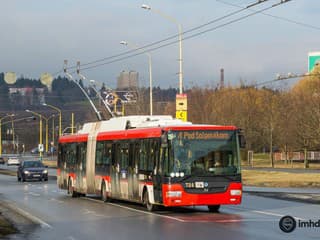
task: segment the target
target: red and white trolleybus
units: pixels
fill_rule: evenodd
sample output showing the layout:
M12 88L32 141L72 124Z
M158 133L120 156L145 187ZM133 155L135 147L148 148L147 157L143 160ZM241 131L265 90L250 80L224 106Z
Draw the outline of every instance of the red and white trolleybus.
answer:
M126 116L103 121L84 124L83 128L76 134L62 136L59 140L59 147L57 177L58 187L65 189L74 197L87 194L98 194L104 202L113 199L119 199L143 203L150 212L158 206L190 206L207 205L210 211L217 211L222 204L240 204L242 195L239 146L241 141L239 129L234 126L197 125L175 119L170 116Z

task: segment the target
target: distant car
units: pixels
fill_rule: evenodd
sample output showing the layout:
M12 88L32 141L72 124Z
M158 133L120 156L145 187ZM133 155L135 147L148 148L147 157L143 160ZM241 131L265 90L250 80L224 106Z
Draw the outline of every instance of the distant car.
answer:
M30 153L33 154L38 154L39 152L38 147L34 147L36 148L31 149Z
M5 164L5 161L3 157L0 157L0 164Z
M23 182L27 180L35 179L40 181L45 180L43 181L48 181L48 170L46 165L45 167L42 163L42 162L35 160L26 160L28 161L23 161L20 165L17 171L17 177L18 181L21 181L22 180Z
M7 161L7 165L9 166L10 165L19 165L20 164L20 160L16 157L9 157Z

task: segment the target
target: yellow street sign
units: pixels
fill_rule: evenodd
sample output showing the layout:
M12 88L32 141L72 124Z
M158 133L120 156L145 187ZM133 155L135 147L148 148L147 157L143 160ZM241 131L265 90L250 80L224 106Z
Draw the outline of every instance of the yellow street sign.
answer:
M176 111L187 111L187 94L177 94L176 97Z
M187 111L176 111L176 117L177 119L181 119L183 121L187 121Z

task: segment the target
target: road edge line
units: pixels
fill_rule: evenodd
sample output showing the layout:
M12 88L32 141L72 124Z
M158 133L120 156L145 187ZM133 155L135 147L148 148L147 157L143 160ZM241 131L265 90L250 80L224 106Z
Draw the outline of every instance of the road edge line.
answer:
M39 218L24 210L20 208L14 204L10 203L7 201L5 201L7 207L11 209L10 210L14 211L24 217L27 218L33 222L40 225L43 228L48 228L52 229L52 226L47 223Z

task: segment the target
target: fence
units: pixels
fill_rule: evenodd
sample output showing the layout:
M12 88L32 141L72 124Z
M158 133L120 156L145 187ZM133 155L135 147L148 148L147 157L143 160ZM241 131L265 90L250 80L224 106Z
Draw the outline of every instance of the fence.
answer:
M304 159L305 157L303 152L286 152L288 153L282 152L277 152L279 153L274 153L274 160L277 161L284 161L288 160L293 161L304 161ZM320 161L320 152L318 151L308 151L307 154L307 160L310 161Z

